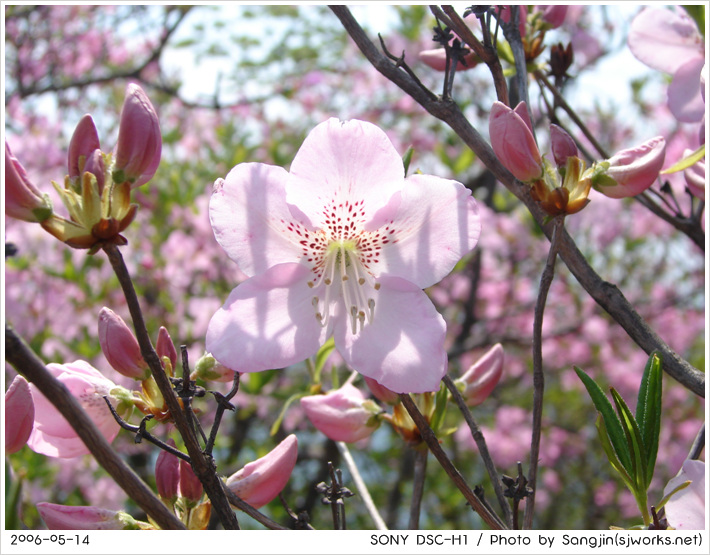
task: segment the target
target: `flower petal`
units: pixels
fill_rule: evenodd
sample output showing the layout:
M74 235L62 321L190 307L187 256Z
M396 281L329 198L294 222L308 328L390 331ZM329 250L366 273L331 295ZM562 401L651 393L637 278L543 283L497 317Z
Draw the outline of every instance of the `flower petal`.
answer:
M206 337L206 349L221 363L237 372L254 372L283 367L302 361L315 353L325 341L327 328L321 326L316 317L312 301L315 292L306 283L311 270L299 264L280 264L243 282L232 291L225 303L212 318L209 324Z
M236 262L244 273L250 276L262 273L274 265L287 262L297 262L301 257L301 247L298 243L299 234L303 231L295 224L291 224L293 218L286 205L284 185L289 175L283 168L257 163L242 163L233 168L224 180L218 180L209 204L210 220L217 240L230 258Z
M357 334L353 334L348 319L338 319L335 324L334 335L336 346L348 365L360 373L373 379L394 392L418 393L437 390L447 367L447 357L444 347L446 328L445 322L425 293L417 285L400 278L385 276L380 281L381 286L375 297L374 317L370 323L365 324Z
M705 63L704 59L698 57L690 60L682 65L674 75L673 79L668 88L668 107L675 118L682 122L692 123L701 120L705 113L705 103L700 92L700 75Z
M470 192L461 183L432 176L415 174L407 178L396 215L390 227L394 232L383 246L380 260L372 264L371 269L375 275L388 274L404 278L424 289L439 281L449 273L462 256L475 247L481 232L481 222L477 205Z
M286 201L295 208L294 214L301 218L306 217L314 227L327 227L326 221L332 210L341 208L345 201L352 203L364 201L358 209L362 214L357 216L364 222L369 221L379 209L386 205L394 193L404 185L404 168L402 159L385 133L373 124L359 120L342 121L332 118L315 127L304 140L290 167L290 176L286 186Z
M666 516L670 525L679 530L701 530L705 528L705 462L696 460L686 460L679 474L670 480L664 489L663 495L667 495L684 482L690 480L691 484L670 497L665 506Z
M664 8L647 8L640 12L633 20L630 27L628 42L629 47L633 55L643 63L654 69L672 74L693 57L702 57L704 51L703 40L694 21L682 10L675 11Z

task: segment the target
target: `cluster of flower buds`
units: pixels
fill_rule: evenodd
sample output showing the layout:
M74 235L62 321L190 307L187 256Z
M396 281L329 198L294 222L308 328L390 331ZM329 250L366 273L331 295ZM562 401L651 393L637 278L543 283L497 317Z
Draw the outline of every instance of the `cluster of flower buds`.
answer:
M52 182L71 218L67 219L54 213L50 200L31 183L23 167L12 154L9 145L5 144L6 190L6 215L26 221L40 223L45 230L71 247L96 251L104 244L126 244L126 239L120 235L135 217L137 205L130 203L131 189L148 182L153 176L160 162L162 142L157 114L145 93L138 85L129 84L121 113L117 147L114 154L101 151L97 130L92 118L87 114L79 122L70 141L68 156L68 173L63 186Z
M620 151L607 160L595 161L589 169L580 157L574 140L560 127L551 124L550 141L554 164L540 154L533 132L533 127L524 101L512 109L500 102L495 102L490 112L489 127L491 146L502 164L518 179L531 185L531 194L549 215L574 214L584 208L589 202L588 196L592 187L611 198L623 198L637 195L650 187L658 176L665 159L665 139L659 136L632 148Z

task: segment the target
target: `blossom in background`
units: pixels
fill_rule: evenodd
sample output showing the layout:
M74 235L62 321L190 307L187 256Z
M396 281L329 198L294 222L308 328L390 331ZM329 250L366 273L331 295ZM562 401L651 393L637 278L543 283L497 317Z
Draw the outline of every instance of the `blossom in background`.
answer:
M269 453L255 461L249 463L226 479L226 486L240 498L254 507L259 508L273 500L283 489L288 481L295 465L297 459L298 443L296 436L292 434L287 437Z
M36 505L38 511L49 530L124 530L153 529L151 525L145 522L135 520L132 516L124 512L86 506L68 506L51 503L43 502Z
M67 387L70 393L76 398L105 438L111 443L121 429L104 401L103 396L115 397L123 388L118 387L85 361L78 360L67 364L48 364L47 369L57 380ZM37 388L34 384L29 384L35 409L34 427L27 443L30 448L36 452L52 457L70 458L89 453L88 449L68 422L55 407Z
M675 477L670 480L664 489L664 496L668 495L686 481L691 481L688 486L672 494L664 506L666 518L670 526L679 530L704 530L706 526L705 495L705 462L689 459L684 462L681 470Z
M656 70L671 74L673 78L668 88L668 107L675 118L683 122L696 122L702 119L705 113L705 104L701 94L701 73L705 65L705 51L704 40L694 20L682 9L652 8L644 8L632 21L629 32L628 45L633 55L646 65Z
M28 382L22 375L16 375L5 394L5 449L7 453L13 453L19 451L27 442L33 428L35 410Z
M326 394L303 397L300 402L308 418L316 428L333 441L355 442L370 436L380 423L377 417L382 411L378 405L372 401L367 400L362 391L351 384L347 384L338 389L330 391Z
M402 160L383 131L371 123L355 120L343 122L333 118L312 129L287 172L282 168L259 163L240 163L223 179L217 180L210 204L210 218L217 241L250 279L237 286L209 323L205 347L220 363L239 372L252 372L289 366L315 354L330 336L334 337L336 348L349 366L396 392L420 392L436 390L448 364L444 347L445 323L422 289L439 282L478 241L481 226L477 206L470 193L461 183L419 173L405 178Z

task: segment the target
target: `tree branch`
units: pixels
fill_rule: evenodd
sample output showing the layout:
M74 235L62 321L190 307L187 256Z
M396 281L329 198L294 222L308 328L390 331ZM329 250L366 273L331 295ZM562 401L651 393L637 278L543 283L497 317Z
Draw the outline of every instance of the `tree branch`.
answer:
M77 400L64 385L51 375L42 361L14 331L10 326L6 323L5 338L5 350L6 360L20 373L37 387L67 420L97 461L126 493L134 501L163 529L177 530L186 528L140 478L115 452L93 422L89 418Z
M421 92L408 75L398 69L376 49L346 6L331 6L330 8L339 19L350 36L374 67L413 98L429 113L448 124L506 188L510 190L528 209L547 237L551 237L551 225L544 223L546 215L531 195L528 187L514 179L512 175L499 161L488 144L464 116L458 106L452 101L439 100L433 101ZM664 369L668 374L697 395L705 397L705 376L671 349L645 322L616 286L603 280L589 264L567 232L563 231L560 238L559 255L578 281L594 300L614 318L634 341L649 355L655 350L662 352Z

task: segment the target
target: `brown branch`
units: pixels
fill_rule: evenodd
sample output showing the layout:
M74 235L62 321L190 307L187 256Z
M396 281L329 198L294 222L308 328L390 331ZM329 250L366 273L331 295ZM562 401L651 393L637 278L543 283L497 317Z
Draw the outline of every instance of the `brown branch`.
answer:
M551 237L551 225L544 224L546 215L530 195L529 187L517 181L499 161L488 144L464 116L458 106L452 101L441 100L433 101L420 92L408 75L396 69L391 62L378 51L345 5L330 7L359 48L376 69L406 92L431 114L449 125L503 185L507 187L528 209L547 237ZM671 349L646 323L615 285L605 281L594 271L567 232L561 233L559 255L578 281L596 302L612 316L635 342L649 355L656 349L662 353L664 369L670 376L702 398L705 394L705 376Z
M77 400L64 385L51 375L42 361L14 331L10 326L6 323L5 340L5 348L6 360L39 389L66 419L98 462L127 494L133 500L163 529L177 530L186 528L140 478L115 452L109 443L83 409Z
M266 527L273 530L287 530L288 528L282 526L271 519L237 496L237 495L224 485L224 491L227 498L231 505L241 510Z
M421 504L423 496L426 473L428 451L424 450L418 450L413 453L415 458L414 465L414 473L412 497L410 505L410 513L408 530L418 530L420 520Z
M499 530L507 528L497 515L488 509L469 486L463 477L446 454L440 444L438 439L409 394L399 394L400 400L416 425L422 438L438 461L441 466L471 506L473 510L477 512L485 523L493 529Z
M123 290L133 322L136 335L144 359L147 363L165 401L175 424L182 437L191 460L192 469L202 484L225 529L240 529L235 514L231 508L224 492L221 481L217 475L212 459L205 456L193 431L184 413L181 408L170 381L151 342L133 284L118 247L114 245L107 245L102 248L106 253Z

